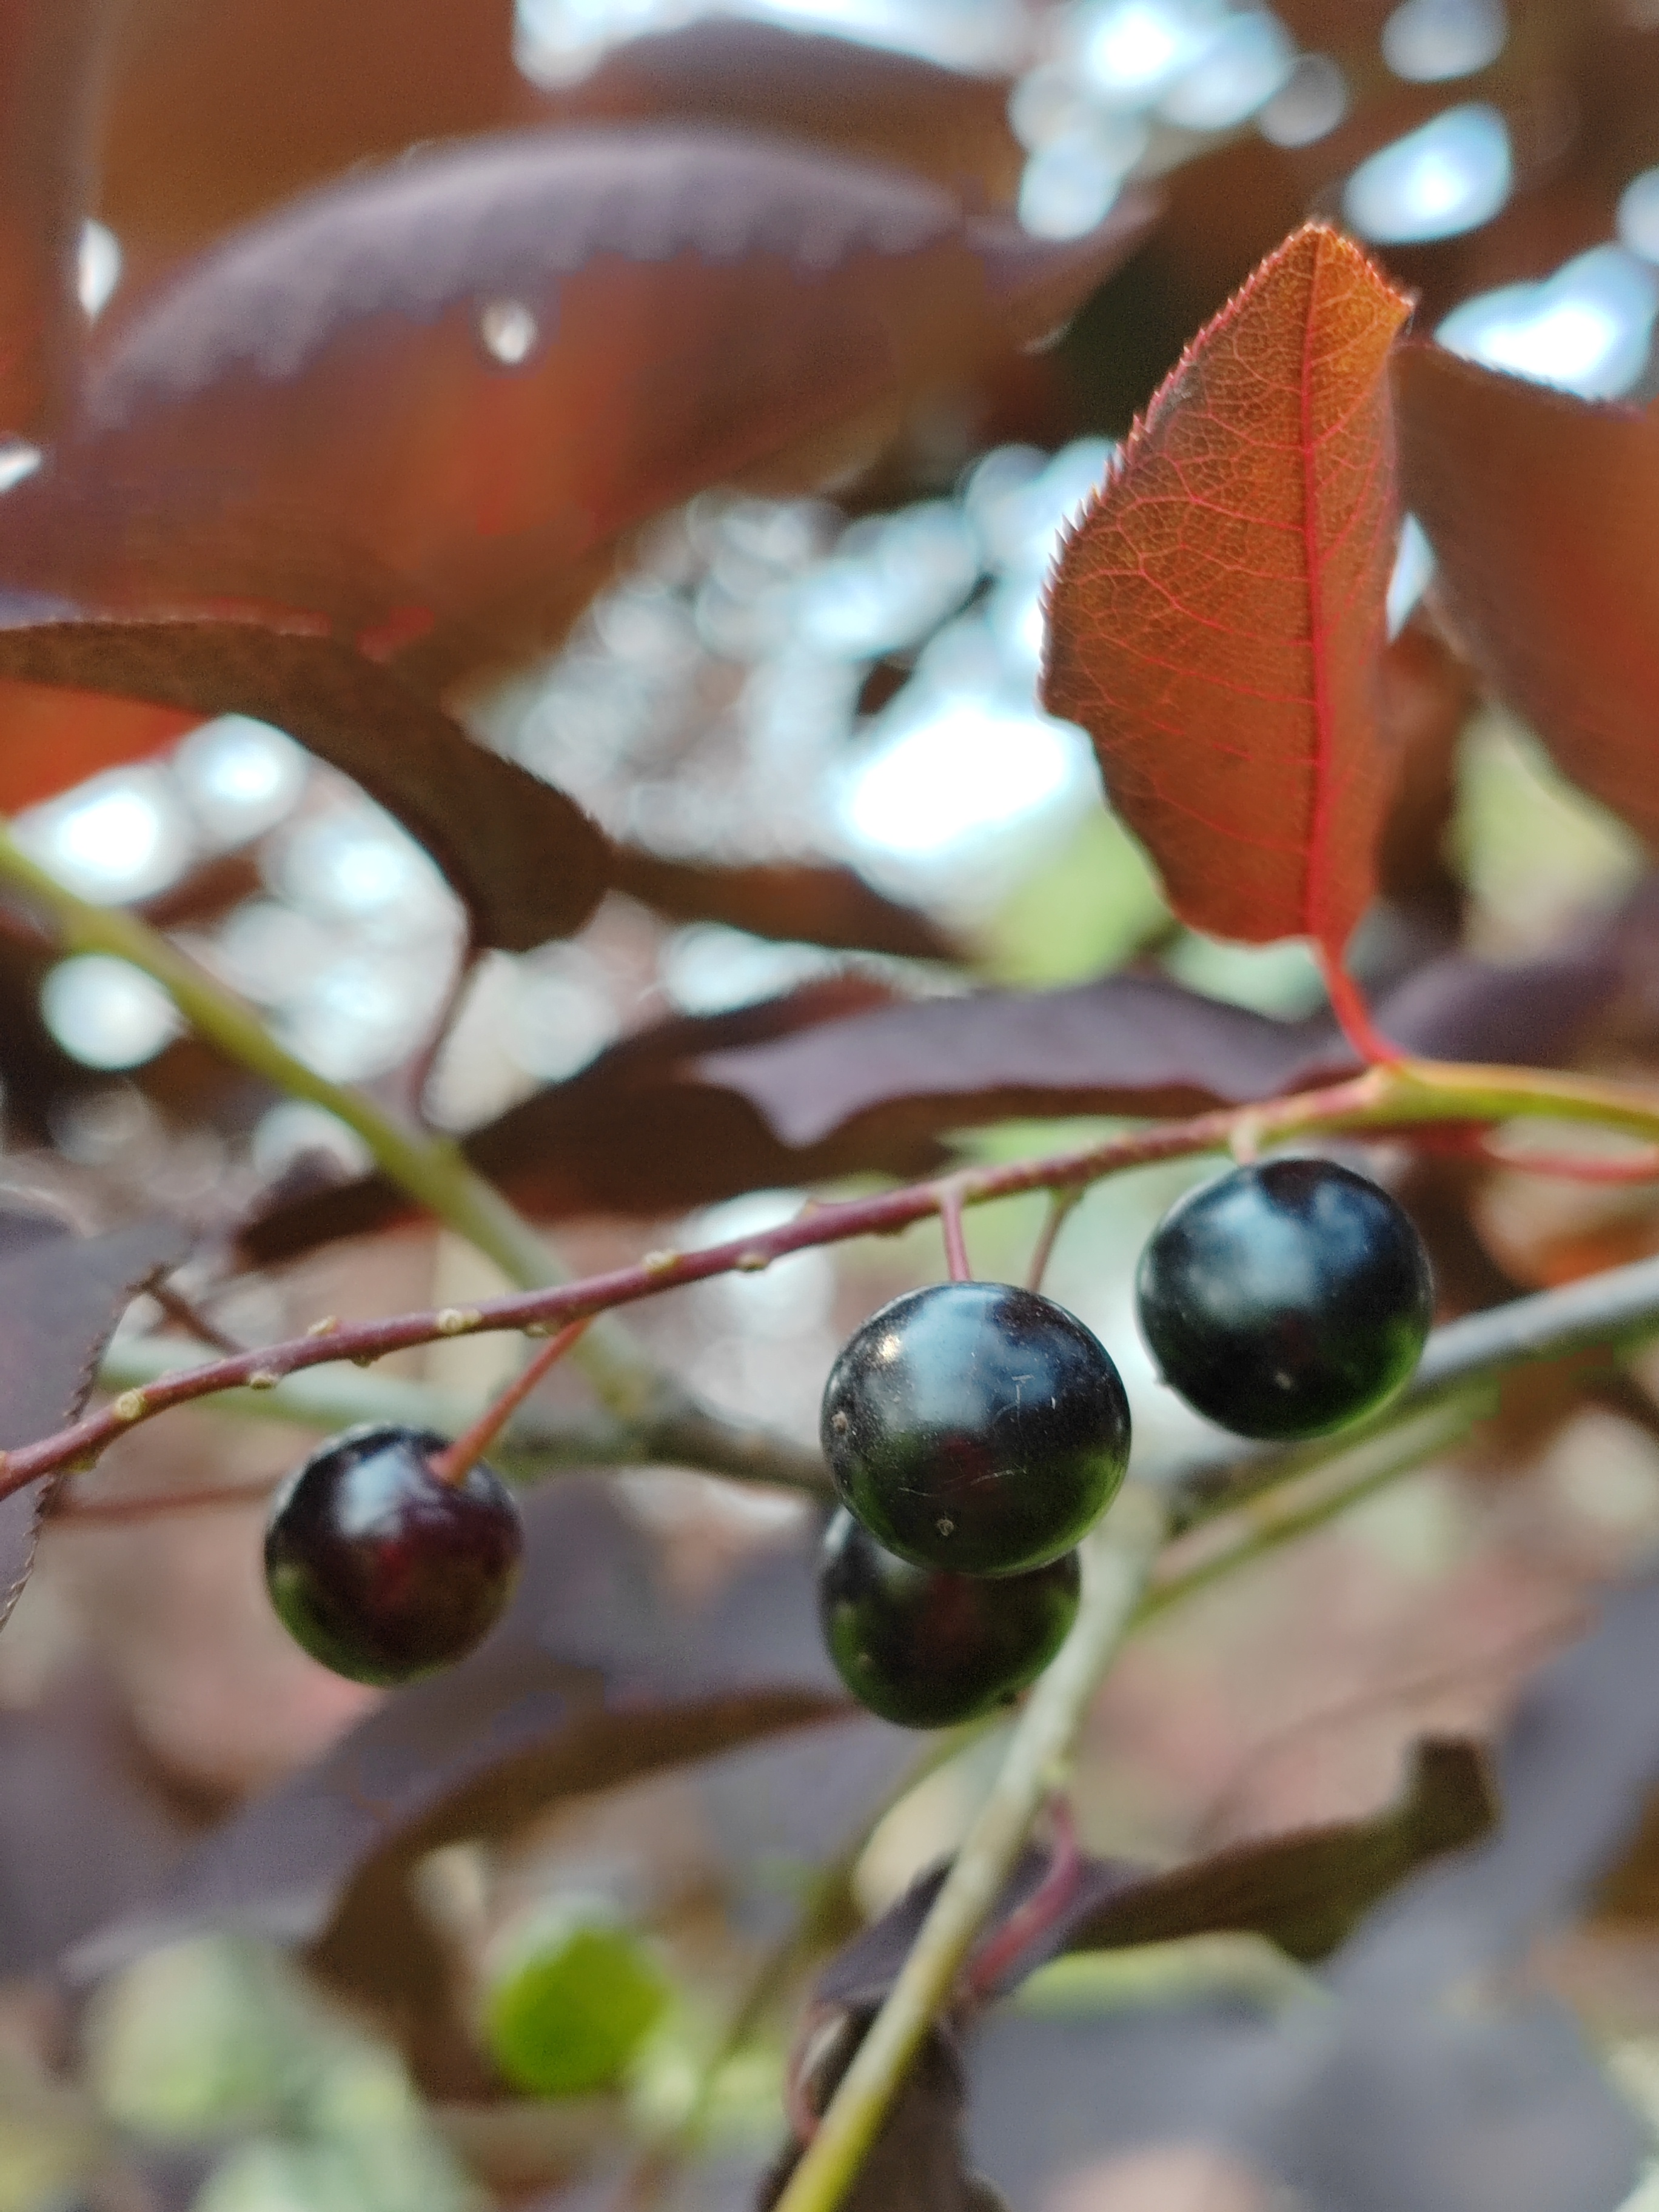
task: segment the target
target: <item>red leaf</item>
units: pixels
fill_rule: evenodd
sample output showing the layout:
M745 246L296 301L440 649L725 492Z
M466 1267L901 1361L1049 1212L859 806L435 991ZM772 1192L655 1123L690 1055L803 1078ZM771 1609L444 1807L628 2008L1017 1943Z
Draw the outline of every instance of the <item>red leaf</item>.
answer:
M7 0L0 8L0 433L40 437L54 429L70 403L85 325L77 286L78 242L91 185L99 58L109 13L107 0Z
M1432 345L1403 347L1395 365L1404 487L1439 556L1439 588L1460 636L1491 683L1535 729L1565 773L1650 838L1659 837L1659 776L1655 775L1655 714L1659 703L1659 580L1652 550L1659 519L1659 412L1591 404L1528 381L1498 374Z
M608 569L621 532L703 486L765 469L768 484L817 483L888 435L896 405L932 383L960 380L986 354L1053 329L1139 234L1147 208L1126 203L1090 238L1058 244L1031 239L1007 217L969 216L949 193L902 172L714 133L639 130L508 135L416 157L328 187L207 252L130 318L89 371L82 429L56 465L0 503L0 570L15 583L130 612L225 612L227 599L305 610L350 635L411 631L411 611L434 618L399 664L441 682L556 638Z
M581 926L606 886L610 848L603 835L568 797L469 739L457 723L396 677L330 638L236 623L79 621L0 629L0 678L107 690L151 703L118 702L108 722L153 741L202 716L235 710L280 726L362 785L428 848L466 903L482 941L511 950L524 950ZM39 794L39 759L9 749L0 771L0 805ZM105 728L104 701L85 703L89 731ZM76 748L76 771L86 773L85 748ZM40 712L40 694L25 697Z
M306 189L416 145L526 125L680 118L757 128L903 164L957 189L971 178L995 199L1012 199L1022 154L1006 120L1006 82L967 76L857 42L763 22L707 19L619 45L580 82L543 91L514 64L512 0L292 0L276 8L265 0L146 0L125 10L118 30L104 137L100 208L134 264L149 270Z
M1064 547L1052 583L1044 702L1092 736L1115 805L1154 854L1177 912L1192 926L1247 942L1310 936L1333 968L1373 887L1373 848L1387 799L1378 678L1395 513L1387 359L1408 307L1346 239L1313 223L1279 248L1191 346L1130 435L1121 460Z
M762 937L930 960L961 957L960 948L927 916L885 897L852 869L799 862L719 865L670 858L634 848L613 848L612 888L640 901L666 918L681 921L714 920Z

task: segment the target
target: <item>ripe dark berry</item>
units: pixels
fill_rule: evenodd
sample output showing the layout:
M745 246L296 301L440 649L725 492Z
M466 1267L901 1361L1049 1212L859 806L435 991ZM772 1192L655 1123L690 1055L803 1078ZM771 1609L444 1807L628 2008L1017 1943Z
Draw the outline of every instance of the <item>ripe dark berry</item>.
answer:
M1200 1412L1237 1433L1265 1440L1317 1436L1348 1424L1384 1401L1413 1373L1432 1318L1432 1282L1426 1255L1411 1220L1389 1194L1365 1178L1322 1158L1287 1158L1237 1169L1189 1193L1168 1212L1141 1256L1138 1288L1141 1329L1168 1382Z
M825 1535L819 1570L819 1607L823 1635L836 1668L851 1693L872 1712L902 1727L939 1728L971 1720L1006 1702L1038 1676L1063 1642L1077 1611L1081 1578L1075 1551L1030 1572L989 1580L916 1566L884 1551L850 1513L837 1511Z
M1006 1577L1041 1566L1073 1548L1111 1501L1125 1474L1131 1435L1128 1405L1114 1362L1076 1316L1039 1294L1007 1285L970 1281L937 1285L903 1295L870 1316L844 1345L827 1380L820 1433L834 1482L844 1503L886 1548L915 1563L973 1576Z
M471 1651L495 1623L513 1588L522 1549L522 1523L514 1498L491 1468L478 1462L454 1485L434 1475L429 1460L444 1449L444 1438L390 1425L373 1424L349 1430L319 1448L287 1480L271 1503L264 1549L267 1582L275 1609L292 1635L313 1656L343 1676L373 1684L401 1683L441 1668Z

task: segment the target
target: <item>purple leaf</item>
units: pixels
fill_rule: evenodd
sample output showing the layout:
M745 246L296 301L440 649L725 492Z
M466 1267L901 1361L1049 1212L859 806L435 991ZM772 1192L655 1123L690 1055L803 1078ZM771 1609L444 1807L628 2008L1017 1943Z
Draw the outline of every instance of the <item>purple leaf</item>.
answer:
M94 1238L75 1238L64 1222L36 1212L0 1212L0 1451L37 1442L76 1416L90 1392L100 1355L124 1310L138 1291L184 1256L189 1239L178 1224L149 1220ZM0 1499L0 1623L17 1600L33 1563L46 1490L37 1485Z

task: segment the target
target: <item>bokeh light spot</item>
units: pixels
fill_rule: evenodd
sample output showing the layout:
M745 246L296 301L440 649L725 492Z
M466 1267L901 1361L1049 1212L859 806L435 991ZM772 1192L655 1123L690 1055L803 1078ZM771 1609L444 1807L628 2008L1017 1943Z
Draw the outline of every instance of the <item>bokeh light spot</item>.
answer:
M1448 238L1473 229L1492 219L1505 204L1513 185L1513 166L1507 128L1495 107L1478 103L1451 108L1372 156L1355 170L1346 188L1343 204L1347 222L1361 236L1378 243L1407 243Z

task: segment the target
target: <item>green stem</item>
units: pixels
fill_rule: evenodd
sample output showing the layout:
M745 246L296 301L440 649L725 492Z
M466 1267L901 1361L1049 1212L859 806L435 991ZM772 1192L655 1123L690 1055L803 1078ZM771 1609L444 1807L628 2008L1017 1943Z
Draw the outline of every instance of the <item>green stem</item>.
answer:
M1194 1565L1160 1580L1144 1596L1134 1616L1137 1628L1199 1591L1329 1521L1460 1441L1492 1410L1493 1390L1475 1386L1440 1400L1308 1468L1285 1495L1276 1488L1251 1493L1237 1508L1243 1531Z
M850 2188L934 2019L948 2004L975 1941L1005 1887L1038 1810L1062 1782L1075 1739L1097 1687L1131 1620L1167 1527L1163 1510L1152 1494L1137 1487L1124 1492L1101 1532L1085 1546L1085 1595L1071 1636L1033 1692L1016 1728L993 1790L963 1844L897 1978L775 2207L775 2212L833 2212Z
M1659 1098L1626 1085L1528 1068L1476 1064L1401 1060L1375 1068L1352 1086L1352 1105L1321 1112L1319 1093L1278 1107L1273 1102L1244 1112L1238 1121L1267 1141L1279 1141L1304 1132L1374 1129L1448 1122L1501 1123L1522 1118L1589 1124L1659 1142Z
M495 1188L473 1170L453 1140L426 1136L400 1123L363 1092L332 1083L281 1045L249 1006L139 917L120 908L99 905L72 894L23 850L9 826L0 823L0 880L10 884L49 919L51 933L69 952L99 952L123 960L161 984L192 1030L288 1095L318 1104L359 1134L384 1172L413 1199L489 1258L520 1289L546 1288L564 1279L563 1272L542 1240ZM577 1355L596 1390L610 1409L625 1418L637 1416L662 1391L662 1379L614 1321L591 1328Z

